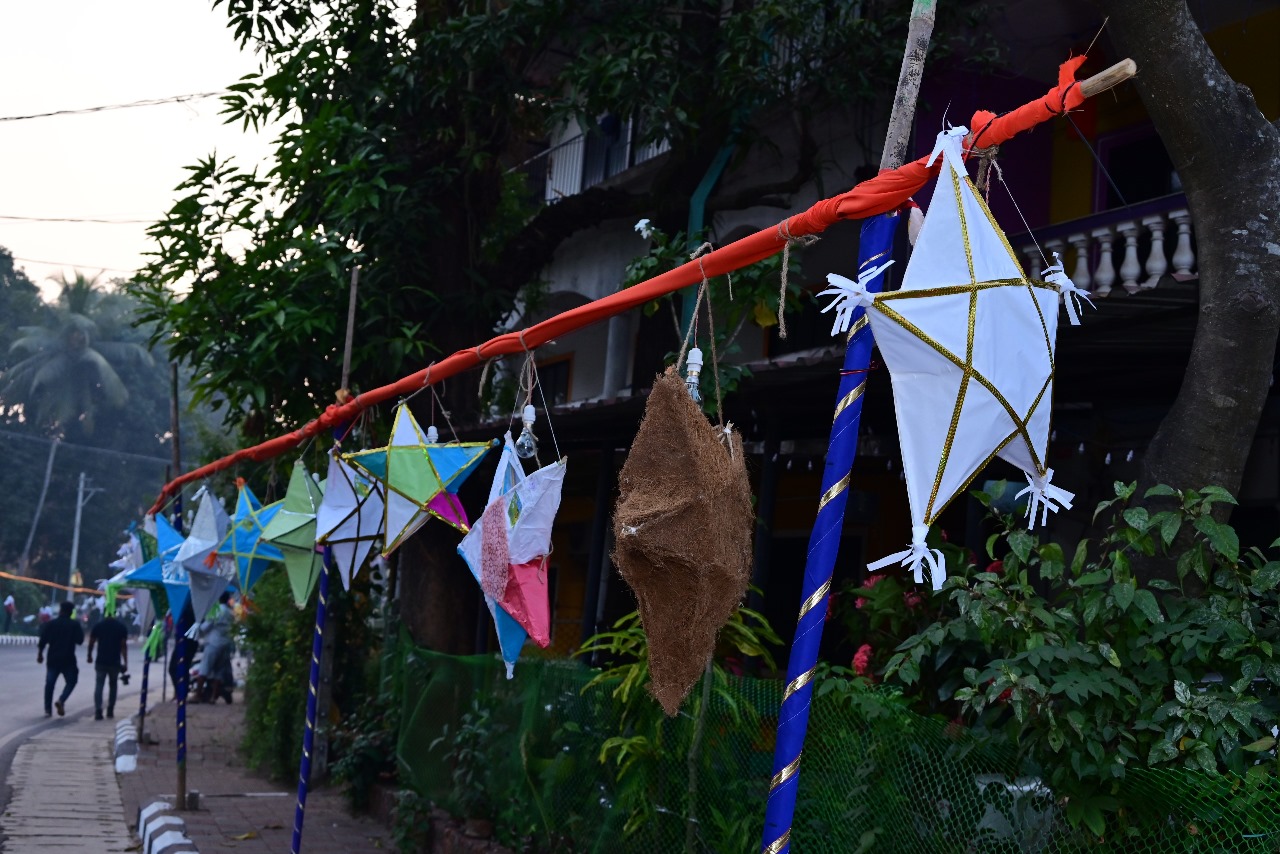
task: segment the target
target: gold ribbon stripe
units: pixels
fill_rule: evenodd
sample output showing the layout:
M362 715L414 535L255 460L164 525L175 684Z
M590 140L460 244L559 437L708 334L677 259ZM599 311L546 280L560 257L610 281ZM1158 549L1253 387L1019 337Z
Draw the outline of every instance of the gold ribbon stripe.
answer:
M796 758L773 776L770 786L771 792L783 785L798 773L799 767L803 755L802 751Z
M843 478L826 491L820 499L818 507L819 514L829 502L834 499L849 486L851 476L851 472L846 474Z
M784 833L763 849L761 854L779 854L789 843L790 829L787 829Z
M833 421L838 420L844 411L864 394L866 385L865 380L860 383L840 400L836 406Z
M784 703L794 694L800 690L812 680L816 671L816 667L798 676L788 684L782 696L782 703Z
M830 589L831 583L830 578L821 586L807 599L802 603L799 614L799 618L803 619L805 615L825 599Z

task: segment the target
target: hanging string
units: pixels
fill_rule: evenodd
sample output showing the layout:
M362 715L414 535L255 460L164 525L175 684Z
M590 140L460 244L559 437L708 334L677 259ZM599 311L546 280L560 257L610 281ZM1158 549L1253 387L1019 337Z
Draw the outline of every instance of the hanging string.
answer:
M565 459L559 447L557 438L554 429L553 420L551 416L551 408L545 396L545 392L537 373L536 364L531 361L533 372L533 378L538 390L546 417L547 425L552 437L553 443L556 453L556 460Z
M718 423L722 429L725 423L723 417L722 392L719 375L718 355L715 340L715 330L710 298L708 293L709 282L701 256L705 253L714 249L709 242L697 248L690 256L691 260L698 260L702 278L696 297L690 325L687 331L676 361L675 368L677 372L682 368L691 341L696 342L698 319L701 307L705 299L708 316L709 339L716 396L716 408Z
M970 148L970 154L979 156L979 162L975 184L978 190L982 193L985 200L989 203L990 183L990 175L992 166L999 168L996 160L999 150L999 145L993 145L985 148Z
M789 287L788 279L791 249L794 244L806 247L818 242L819 236L810 234L799 237L793 236L789 230L789 218L779 223L777 228L780 239L785 241L782 254L779 297L777 316L780 338L785 340L788 335L785 318L785 305Z

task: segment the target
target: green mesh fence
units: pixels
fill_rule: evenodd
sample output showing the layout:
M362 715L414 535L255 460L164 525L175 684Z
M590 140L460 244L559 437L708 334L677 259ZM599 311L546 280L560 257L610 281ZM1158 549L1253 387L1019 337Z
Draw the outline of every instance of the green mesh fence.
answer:
M646 696L624 726L623 711L606 686L583 690L594 673L577 662L522 660L514 680L507 680L497 658L447 656L408 647L403 658L404 710L398 752L406 784L457 815L492 817L499 839L520 850L592 852L753 852L759 848L781 688L779 682L726 676L702 708L703 686L696 687L680 717L665 720ZM913 715L885 694L820 691L814 702L792 835L794 852L1084 852L1280 852L1280 788L1177 770L1131 770L1117 798L1122 807L1101 839L1066 822L1061 802L1008 746L979 742L960 727ZM607 745L631 764L598 760Z

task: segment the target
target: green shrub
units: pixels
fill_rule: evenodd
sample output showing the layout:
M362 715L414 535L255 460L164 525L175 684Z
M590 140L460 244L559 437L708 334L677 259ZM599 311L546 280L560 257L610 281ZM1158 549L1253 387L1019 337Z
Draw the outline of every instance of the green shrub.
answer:
M1241 554L1236 532L1212 518L1213 505L1234 500L1219 488L1179 492L1159 486L1146 493L1169 507L1156 513L1130 504L1136 487L1116 483L1116 498L1100 505L1097 515L1109 520L1098 537L1080 542L1069 562L1059 544L1046 543L1005 516L1002 531L987 541L989 556L1004 555L984 569L955 565L943 589L917 609L932 620L900 641L881 674L899 685L913 709L953 716L977 735L1007 740L1054 793L1069 819L1100 835L1109 829L1130 830L1143 818L1143 802L1125 797L1126 774L1133 769L1174 767L1208 777L1230 772L1247 785L1269 786L1277 770L1272 729L1280 709L1280 656L1275 647L1280 630L1280 565L1255 548ZM896 582L883 581L860 589L868 611L906 608ZM1143 583L1133 568L1142 559L1175 561L1181 585L1154 579ZM1161 821L1160 807L1152 806L1151 820Z
M244 645L251 658L246 678L246 725L243 744L249 763L281 781L296 780L304 731L315 613L315 595L305 609L295 607L283 568L267 571L251 591L252 609L244 624ZM330 587L328 629L335 637L331 687L331 722L339 722L376 696L378 637L369 627L372 602L368 592L367 572L354 579L351 591L344 591L335 577ZM330 758L340 760L340 753Z

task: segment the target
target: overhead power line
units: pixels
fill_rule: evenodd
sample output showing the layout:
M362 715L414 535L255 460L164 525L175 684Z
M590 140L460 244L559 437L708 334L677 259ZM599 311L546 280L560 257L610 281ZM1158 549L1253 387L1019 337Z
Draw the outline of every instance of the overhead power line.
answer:
M8 116L0 117L0 122L7 122L27 120L49 117L92 113L124 109L195 101L222 96L224 92L214 92L194 93L160 98L146 99L130 102L72 109L67 109L26 115Z
M149 219L104 218L88 217L40 217L32 216L0 215L0 221L27 222L54 223L91 223L114 224L150 224L156 221Z
M131 274L138 271L95 264L83 264L61 261L53 261L13 256L13 260L27 263L61 267L67 267L83 269L96 269L113 272Z
M59 441L60 447L121 458L147 462L171 464L173 459L166 457L155 457L139 454ZM44 437L28 435L11 431L0 429L0 437L49 445L55 440Z

